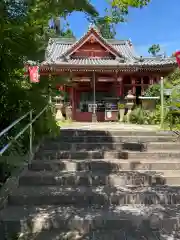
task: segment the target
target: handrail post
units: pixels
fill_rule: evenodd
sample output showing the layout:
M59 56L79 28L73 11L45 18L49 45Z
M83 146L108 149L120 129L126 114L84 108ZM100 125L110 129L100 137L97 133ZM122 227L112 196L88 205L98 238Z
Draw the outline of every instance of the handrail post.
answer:
M30 163L32 159L33 153L32 145L33 139L33 123L42 115L44 111L46 111L49 105L47 103L46 107L43 108L42 111L41 111L33 118L33 110L31 110L28 112L26 114L15 121L9 126L6 128L1 132L0 133L0 138L5 134L13 127L17 124L22 120L26 118L27 117L29 117L29 121L31 121L20 131L1 149L0 150L0 156L2 156L2 155L14 142L15 141L27 130L29 129L29 156L28 163Z
M30 120L29 135L29 163L30 163L32 155L32 132L33 134L32 129L32 119L33 121L32 116L32 109L30 112L30 119L28 120Z

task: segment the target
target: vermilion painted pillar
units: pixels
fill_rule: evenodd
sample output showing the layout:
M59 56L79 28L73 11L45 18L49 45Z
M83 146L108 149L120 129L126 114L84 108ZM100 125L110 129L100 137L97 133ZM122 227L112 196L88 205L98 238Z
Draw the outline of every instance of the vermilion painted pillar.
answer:
M153 76L150 76L150 85L153 85L154 81Z
M118 97L122 96L123 92L123 78L122 77L118 77L116 83L116 97Z
M131 77L132 91L133 95L137 94L136 93L135 79Z
M76 104L76 99L75 88L73 87L71 87L71 89L70 93L71 97L69 98L71 98L72 112L72 120L75 120Z

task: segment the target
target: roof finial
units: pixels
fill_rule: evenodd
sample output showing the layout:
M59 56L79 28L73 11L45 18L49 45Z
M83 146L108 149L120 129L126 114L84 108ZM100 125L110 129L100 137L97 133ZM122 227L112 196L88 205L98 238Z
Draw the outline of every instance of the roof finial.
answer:
M130 38L129 37L128 43L131 48L132 46L132 42Z
M99 34L100 34L100 30L94 23L90 23L88 29L89 30L93 29Z
M91 30L89 29L94 28L94 24L92 23L90 23L88 29Z

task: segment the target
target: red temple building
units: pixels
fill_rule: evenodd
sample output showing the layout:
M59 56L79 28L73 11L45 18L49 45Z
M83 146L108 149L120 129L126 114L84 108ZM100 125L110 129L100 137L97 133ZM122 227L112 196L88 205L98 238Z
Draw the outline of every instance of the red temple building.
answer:
M174 70L177 66L175 58L155 56L157 57L144 57L136 55L133 45L130 40L124 40L104 39L99 32L94 26L90 26L88 32L78 40L74 39L68 39L60 38L50 39L46 53L45 60L40 67L40 74L45 75L68 76L69 80L72 84L71 88L69 84L65 89L68 93L72 108L72 119L78 121L91 121L93 113L96 115L97 121L105 121L105 104L112 104L120 98L122 99L127 94L128 90L132 90L132 93L137 97L143 94L148 87L150 85L159 81L162 76L165 76Z

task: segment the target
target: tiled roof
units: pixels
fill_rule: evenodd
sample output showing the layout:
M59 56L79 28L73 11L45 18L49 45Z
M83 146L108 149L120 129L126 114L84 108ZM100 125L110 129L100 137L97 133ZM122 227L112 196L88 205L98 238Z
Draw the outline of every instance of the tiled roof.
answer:
M64 62L64 64L69 65L69 64L72 65L99 65L104 66L108 65L109 66L116 66L120 63L116 60L111 59L95 58L78 58L74 59L71 59L67 61L69 62ZM55 63L60 64L63 62L59 61L58 63L58 61Z
M75 58L77 59L66 58L65 55L71 48L77 44L77 39L55 38L50 40L46 52L45 56L45 60L42 65L52 64L65 65L83 65L81 66L87 65L114 66L118 67L123 66L137 66L141 67L147 66L151 67L155 66L176 65L176 58L150 57L141 57L136 54L133 45L127 40L115 40L109 39L111 40L104 39L104 41L116 50L123 58L110 59L100 58Z
M49 64L66 65L71 65L71 66L75 65L90 66L88 65L111 66L119 67L132 66L143 67L154 66L159 66L176 64L177 63L173 60L175 59L162 59L161 61L151 60L144 60L143 62L139 61L129 61L128 63L126 62L121 62L117 60L110 59L96 58L77 58L75 59L70 59L67 61L62 61L48 62L44 62L44 64Z
M72 39L50 39L46 53L45 57L45 61L50 62L55 62L61 60L62 62L64 61L63 54L71 48L73 44L73 41L76 42ZM137 57L137 56L134 51L133 47L130 47L127 41L119 41L119 44L117 41L115 44L111 44L112 47L121 54L122 54L123 57L129 61L134 61L134 58Z

